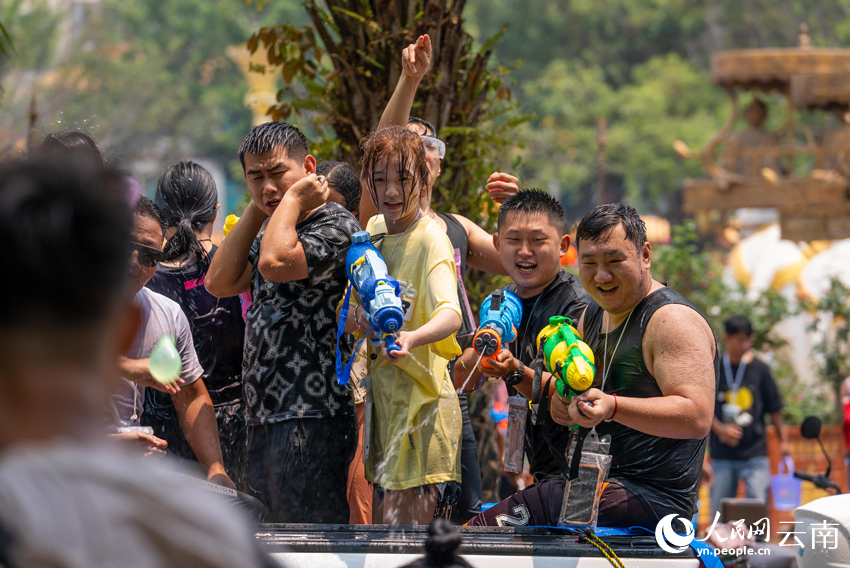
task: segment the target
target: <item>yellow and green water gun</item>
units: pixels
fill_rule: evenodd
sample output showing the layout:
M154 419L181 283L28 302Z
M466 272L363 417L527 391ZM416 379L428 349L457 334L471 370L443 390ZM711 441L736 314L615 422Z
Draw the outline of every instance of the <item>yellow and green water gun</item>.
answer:
M570 400L574 397L588 390L592 385L595 374L593 353L590 347L580 339L577 330L573 327L571 319L561 316L552 316L549 321L549 325L542 330L537 336L538 352L543 352L543 360L546 370L554 376L556 389L561 396Z

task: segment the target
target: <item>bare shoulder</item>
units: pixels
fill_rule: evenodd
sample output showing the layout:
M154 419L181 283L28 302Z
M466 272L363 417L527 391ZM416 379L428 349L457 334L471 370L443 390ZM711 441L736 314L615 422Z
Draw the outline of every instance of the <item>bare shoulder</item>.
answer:
M468 218L458 214L451 214L463 227L466 231L469 238L471 238L476 235L482 235L488 238L492 237L481 227Z
M709 326L703 317L693 308L680 304L668 304L658 309L652 316L647 326L643 340L645 357L648 368L652 371L654 359L661 357L679 356L687 358L694 358L694 362L701 361L707 356L709 360L713 361L716 347L714 336Z

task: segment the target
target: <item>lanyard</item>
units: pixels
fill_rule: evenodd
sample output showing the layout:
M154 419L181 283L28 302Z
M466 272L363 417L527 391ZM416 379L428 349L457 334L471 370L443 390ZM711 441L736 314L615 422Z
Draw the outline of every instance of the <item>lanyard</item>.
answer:
M733 400L737 400L737 393L741 386L747 364L747 362L742 358L739 364L734 380L734 382L730 383L732 379L731 362L727 353L723 358L727 384L731 387L732 395Z

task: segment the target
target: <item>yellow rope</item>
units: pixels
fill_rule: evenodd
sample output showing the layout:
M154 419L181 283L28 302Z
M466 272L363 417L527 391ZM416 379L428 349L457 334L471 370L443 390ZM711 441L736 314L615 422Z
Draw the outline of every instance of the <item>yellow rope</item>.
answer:
M599 550L602 555L616 568L626 568L622 562L608 545L605 543L588 528L585 531L582 538L580 539L588 542Z

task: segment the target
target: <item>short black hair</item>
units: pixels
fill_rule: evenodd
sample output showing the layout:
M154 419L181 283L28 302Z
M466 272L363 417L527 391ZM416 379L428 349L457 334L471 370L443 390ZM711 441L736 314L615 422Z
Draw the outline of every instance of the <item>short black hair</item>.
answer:
M359 210L361 194L361 184L360 179L353 167L348 163L329 160L318 163L316 169L316 174L325 176L330 186L341 194L345 201L345 206L351 213L357 213Z
M417 124L423 126L426 130L425 135L433 137L437 137L437 131L434 125L428 121L420 118L412 116L408 118L408 124Z
M296 127L286 122L267 122L253 128L240 144L238 154L244 172L245 168L245 154L262 154L277 148L283 149L287 157L299 161L303 160L309 153L309 146L306 136Z
M92 138L79 130L68 130L61 132L48 134L39 147L38 152L49 159L52 155L70 159L75 158L86 160L94 167L103 167L104 161L98 146Z
M509 215L513 213L536 214L545 214L551 224L557 228L559 236L563 236L565 231L564 222L564 211L561 203L547 192L540 189L533 188L521 190L504 200L499 210L498 217L498 230L501 230Z
M12 332L27 324L43 325L56 329L77 328L101 321L110 310L127 298L127 264L130 254L131 211L118 174L91 165L84 160L53 157L37 156L31 159L0 164L0 240L3 244L3 252L0 256L0 271L3 275L2 296L8 300L0 312L0 331Z
M136 215L149 218L155 220L159 225L164 235L165 233L166 225L162 215L158 207L148 198L144 196L140 196L132 212Z
M727 335L734 335L743 332L749 337L751 337L753 333L752 325L749 319L744 315L735 315L728 318L724 323L724 330Z
M578 249L582 240L589 240L594 241L608 236L617 226L623 226L627 240L634 244L635 248L639 252L647 241L646 229L645 224L633 207L617 203L597 206L587 213L580 222L576 231L576 248Z

